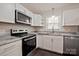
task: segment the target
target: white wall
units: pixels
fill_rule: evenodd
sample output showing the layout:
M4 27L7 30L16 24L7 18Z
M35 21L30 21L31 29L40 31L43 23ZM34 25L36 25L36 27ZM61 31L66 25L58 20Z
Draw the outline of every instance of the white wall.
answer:
M64 16L63 18L64 20L64 25L63 23L64 27L63 26L64 30L64 31L69 32L79 32L79 2L78 4L74 4L67 6L63 7L64 13L63 12Z
M61 7L64 9L62 10L67 10L79 8L79 3L72 3L68 5Z
M79 25L79 8L75 8L77 9L72 9L65 11L64 12L64 26L67 26L70 25L68 26L73 25Z

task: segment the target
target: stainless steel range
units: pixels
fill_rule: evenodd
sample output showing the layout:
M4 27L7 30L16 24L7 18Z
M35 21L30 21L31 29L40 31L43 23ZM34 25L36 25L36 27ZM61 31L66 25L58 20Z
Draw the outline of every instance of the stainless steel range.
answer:
M11 28L11 36L14 36L22 38L22 55L25 56L29 54L29 52L33 51L32 50L36 48L36 35L34 34L30 34L26 31L28 30L12 30Z

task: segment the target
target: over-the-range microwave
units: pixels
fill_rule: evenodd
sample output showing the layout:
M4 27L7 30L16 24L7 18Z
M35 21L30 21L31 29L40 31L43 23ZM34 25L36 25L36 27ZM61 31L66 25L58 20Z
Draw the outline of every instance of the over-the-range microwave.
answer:
M17 10L15 10L15 22L18 23L27 24L31 24L31 17L28 16L22 12Z

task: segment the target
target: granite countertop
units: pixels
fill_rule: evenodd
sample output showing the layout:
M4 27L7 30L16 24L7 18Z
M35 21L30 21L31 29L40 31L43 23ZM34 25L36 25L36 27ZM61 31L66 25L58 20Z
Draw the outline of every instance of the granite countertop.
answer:
M79 34L75 34L63 32L64 33L60 32L59 33L57 32L58 33L54 32L37 32L38 35L47 35L58 36L79 36Z
M17 37L8 35L0 36L0 46L7 44L20 40L22 40L22 38L28 37L33 35L34 34L29 34L23 37Z
M21 38L12 36L7 35L5 36L0 36L0 46L11 43L16 41L21 40Z
M0 36L0 46L14 42L19 40L23 40L21 39L24 38L24 37L18 37L7 35L3 36ZM72 36L79 37L79 34L66 33L63 33L59 32L61 33L55 32L33 32L33 33L26 36L25 37L26 37L30 36L34 34L41 35L45 35L58 36Z

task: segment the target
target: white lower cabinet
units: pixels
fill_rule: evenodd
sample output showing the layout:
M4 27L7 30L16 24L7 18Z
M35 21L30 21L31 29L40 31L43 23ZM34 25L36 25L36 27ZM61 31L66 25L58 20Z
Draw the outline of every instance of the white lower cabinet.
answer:
M22 40L21 40L8 44L1 46L0 47L0 56L22 56Z
M38 47L43 48L44 42L43 44L44 40L43 42L43 36L41 35L37 35L36 37L37 41L36 39L37 43L37 47L36 45L37 49Z
M51 50L51 37L49 36L45 36L47 35L43 36L43 39L44 43L43 41L44 47L42 48L49 50Z
M45 35L37 35L37 47L45 49L56 52L61 53L63 53L63 36L57 36Z
M37 47L49 50L51 50L51 36L45 35L37 35Z
M63 36L52 36L51 41L51 50L55 52L62 53L63 53Z

